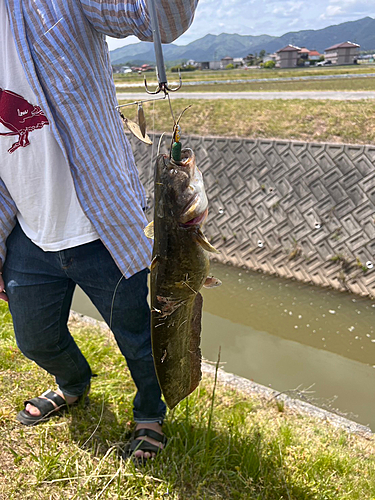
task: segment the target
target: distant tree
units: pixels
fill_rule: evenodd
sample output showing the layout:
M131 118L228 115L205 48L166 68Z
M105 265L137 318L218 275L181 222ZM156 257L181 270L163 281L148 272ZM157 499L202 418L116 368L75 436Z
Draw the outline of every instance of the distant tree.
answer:
M228 70L234 69L234 65L230 63L231 64L229 64L224 68Z
M263 64L263 68L268 69L272 69L274 68L276 63L275 62L274 60L270 60L268 61Z
M263 58L266 54L266 52L263 48L259 53L259 58Z

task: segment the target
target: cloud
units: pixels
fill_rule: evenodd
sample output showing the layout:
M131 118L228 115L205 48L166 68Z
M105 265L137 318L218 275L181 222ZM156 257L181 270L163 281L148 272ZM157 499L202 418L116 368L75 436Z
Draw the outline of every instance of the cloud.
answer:
M296 2L290 1L286 1L288 2L283 2L281 5L277 4L272 8L272 14L285 17L295 17L295 15L300 13L303 6L303 2L301 1Z
M328 4L324 12L320 15L320 19L324 20L328 20L334 18L340 18L342 19L338 22L351 19L357 19L362 17L374 15L368 1L364 0L360 1L356 0L329 0Z
M259 35L264 34L279 36L290 31L297 31L311 29L320 29L332 24L338 24L346 21L359 19L367 16L374 17L374 0L261 0L199 0L194 21L188 31L177 40L177 44L185 45L208 34L235 33L242 35Z

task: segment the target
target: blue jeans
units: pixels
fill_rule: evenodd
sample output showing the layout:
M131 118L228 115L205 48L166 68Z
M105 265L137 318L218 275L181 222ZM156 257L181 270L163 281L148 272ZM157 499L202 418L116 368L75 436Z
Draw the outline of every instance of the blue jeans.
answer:
M76 396L83 394L90 383L92 373L88 363L68 330L67 323L74 290L77 284L87 294L106 322L111 328L121 352L125 357L137 389L134 401L134 420L139 423L163 421L166 408L161 399L161 391L156 377L152 355L150 333L150 311L147 301L147 268L128 279L124 278L106 248L99 239L90 243L57 252L45 252L29 240L17 224L7 240L7 256L4 264L3 275L13 322L17 344L23 354L55 377L57 384L65 395Z

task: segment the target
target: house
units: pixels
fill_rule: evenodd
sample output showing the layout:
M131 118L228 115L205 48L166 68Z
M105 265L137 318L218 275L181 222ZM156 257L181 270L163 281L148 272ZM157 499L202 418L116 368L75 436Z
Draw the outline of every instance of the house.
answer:
M236 58L233 58L233 64L235 68L240 67L244 65L244 59L240 57Z
M222 65L221 61L210 61L209 64L209 69L213 70L217 70L222 69Z
M226 68L228 64L233 64L234 59L232 57L228 56L227 56L221 59L221 68L224 69Z
M252 54L248 54L244 59L244 63L249 66L252 66L256 61L256 57Z
M275 61L276 63L277 58L277 54L275 53L271 53L273 54L268 54L263 57L262 62L265 63L269 61Z
M299 57L305 61L307 61L309 57L310 50L305 47L302 47L299 52Z
M331 61L331 64L341 65L350 64L355 64L357 61L360 45L359 45L349 41L334 45L326 49L325 50L325 61Z
M312 51L309 51L309 55L308 57L310 61L319 61L321 55L318 51L314 50L310 50Z
M292 68L297 66L298 59L300 58L300 54L301 48L290 44L285 47L281 49L276 52L276 67L281 68Z
M198 68L201 70L206 70L210 69L210 62L208 61L204 61L206 62L199 62L198 64Z

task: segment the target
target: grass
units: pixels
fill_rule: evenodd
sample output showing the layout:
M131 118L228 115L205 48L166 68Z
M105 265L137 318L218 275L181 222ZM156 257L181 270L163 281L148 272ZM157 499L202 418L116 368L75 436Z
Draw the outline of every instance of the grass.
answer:
M355 77L357 78L344 79L285 81L278 82L270 81L239 83L232 82L230 83L216 83L200 85L183 85L182 92L278 92L289 91L293 92L302 91L375 91L375 78L365 78ZM138 87L126 87L121 91L130 92L142 92L145 86L141 85Z
M185 114L181 121L182 135L218 136L250 138L272 138L290 140L298 140L312 142L332 142L339 143L372 144L375 140L375 100L349 101L300 100L285 100L277 99L269 101L255 100L200 100L178 99L177 94L171 97L174 112L176 116L191 103L192 107ZM154 103L145 103L144 107L149 131L166 132L172 132L172 121L168 103L164 101L158 101ZM135 120L136 107L123 108L124 114L130 119Z
M124 462L117 456L131 426L131 408L134 388L123 359L107 334L99 329L76 322L71 325L72 332L98 377L93 380L90 408L86 410L77 408L70 414L33 428L22 427L13 418L22 405L23 399L43 392L53 380L20 354L13 338L11 320L5 305L0 304L0 378L1 410L0 499L5 500L37 498L42 500L67 499L209 499L365 500L375 498L375 449L374 442L332 427L328 424L297 414L275 402L243 395L217 386L214 399L214 382L210 377L204 380L197 391L170 413L165 424L165 432L171 437L167 448L155 461L138 471L131 462Z
M358 75L375 72L375 64L363 64L361 65L330 67L331 66L324 67L310 68L274 69L270 70L260 69L254 69L244 70L240 69L232 70L203 71L185 72L181 74L184 81L200 81L238 79L277 78L283 78L309 76L334 75L341 75L345 74ZM143 85L144 74L131 73L129 74L115 74L114 77L116 82L134 83L138 82ZM167 72L167 77L168 81L178 80L178 73ZM148 80L155 80L155 72L147 72L146 76Z

